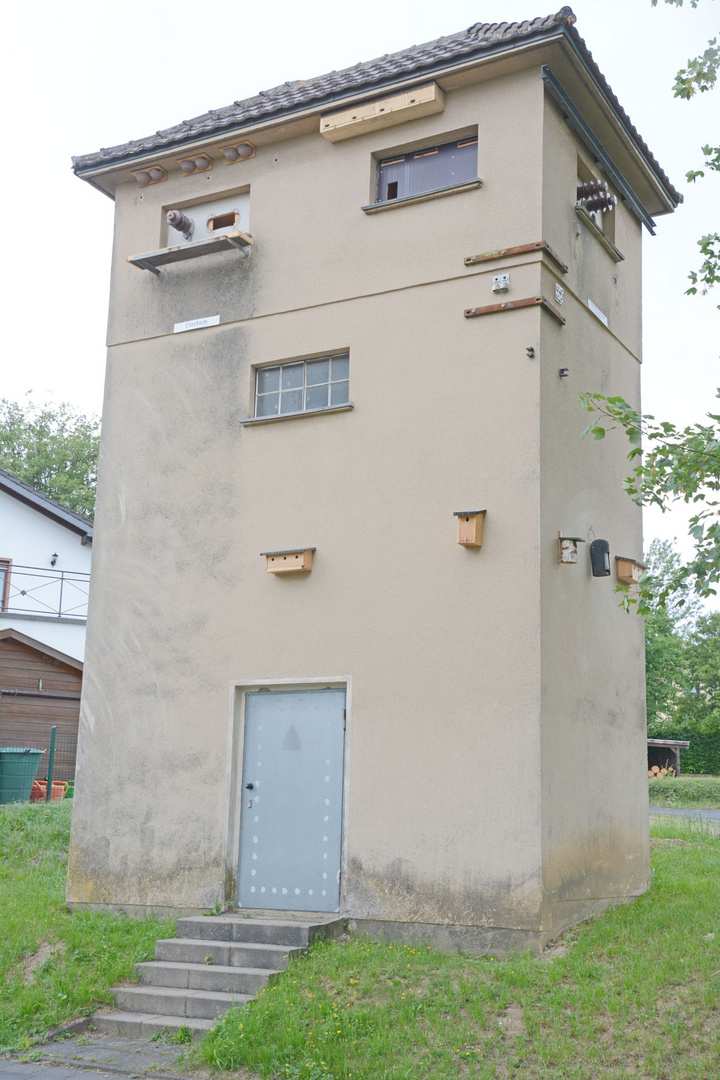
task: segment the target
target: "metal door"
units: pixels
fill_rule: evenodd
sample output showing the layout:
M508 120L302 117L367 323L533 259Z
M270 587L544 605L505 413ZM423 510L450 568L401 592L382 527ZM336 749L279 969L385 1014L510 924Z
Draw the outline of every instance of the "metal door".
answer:
M345 703L345 690L256 691L247 694L243 766L238 900L241 907L333 912L339 910L340 888Z

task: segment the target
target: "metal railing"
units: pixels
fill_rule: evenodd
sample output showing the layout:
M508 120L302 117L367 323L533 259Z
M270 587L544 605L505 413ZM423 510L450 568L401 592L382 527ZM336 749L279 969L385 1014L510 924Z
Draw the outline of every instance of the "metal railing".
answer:
M86 620L90 573L48 569L14 564L6 571L5 602L2 607L2 614L28 614Z

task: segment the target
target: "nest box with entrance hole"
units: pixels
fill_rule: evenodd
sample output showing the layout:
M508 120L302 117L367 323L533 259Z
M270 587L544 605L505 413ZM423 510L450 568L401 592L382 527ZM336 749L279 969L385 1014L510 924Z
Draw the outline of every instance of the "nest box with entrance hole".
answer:
M265 552L260 554L266 559L266 571L273 574L306 573L311 571L315 547L302 549L296 549L285 551Z
M487 510L478 510L466 512L454 512L454 516L458 519L458 534L457 543L462 546L480 548L482 545L484 520Z
M615 556L617 581L627 585L633 585L638 584L640 577L646 566L631 558L625 557Z
M585 542L584 538L577 537L563 536L561 531L558 532L558 552L560 564L577 564L578 558L578 543Z

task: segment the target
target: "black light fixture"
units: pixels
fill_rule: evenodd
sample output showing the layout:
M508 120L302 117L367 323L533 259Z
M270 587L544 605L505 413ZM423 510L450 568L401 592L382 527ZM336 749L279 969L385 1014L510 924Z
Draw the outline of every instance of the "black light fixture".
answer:
M51 557L50 562L51 567L55 567L56 564L58 560L58 553L53 553Z

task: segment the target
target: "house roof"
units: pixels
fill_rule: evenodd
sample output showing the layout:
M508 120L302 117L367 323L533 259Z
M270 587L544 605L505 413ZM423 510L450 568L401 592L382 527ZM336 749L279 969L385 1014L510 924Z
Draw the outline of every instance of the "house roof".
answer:
M475 23L466 30L311 79L288 82L220 109L215 109L143 138L73 158L73 169L78 175L145 155L178 149L189 142L221 135L226 131L314 107L339 105L343 100L413 76L426 77L436 70L562 33L567 37L587 66L613 111L675 205L682 201L682 196L677 192L628 117L574 27L576 18L571 8L566 6L554 14L521 22Z
M84 667L83 662L50 646L45 643L24 634L12 628L0 629L0 642L6 640L15 641L31 649L69 666L81 673Z
M22 502L81 536L85 542L91 542L93 535L93 523L86 517L64 506L56 500L44 494L25 482L0 469L0 490Z

